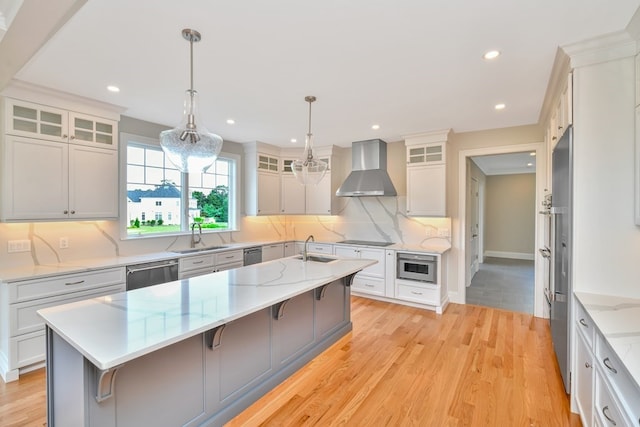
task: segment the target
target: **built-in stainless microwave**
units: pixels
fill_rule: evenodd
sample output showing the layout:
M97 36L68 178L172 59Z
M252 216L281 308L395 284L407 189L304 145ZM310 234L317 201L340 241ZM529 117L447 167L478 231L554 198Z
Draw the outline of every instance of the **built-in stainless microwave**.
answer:
M397 278L400 279L425 282L432 283L436 283L437 257L432 255L398 252L397 255Z

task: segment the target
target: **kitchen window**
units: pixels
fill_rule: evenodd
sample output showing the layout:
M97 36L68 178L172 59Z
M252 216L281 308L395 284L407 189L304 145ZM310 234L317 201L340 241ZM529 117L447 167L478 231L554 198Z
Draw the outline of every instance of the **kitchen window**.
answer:
M124 133L121 138L125 147L126 158L122 160L126 178L126 186L123 197L126 202L126 213L124 212L123 236L128 237L190 233L190 225L199 221L204 232L234 230L236 222L236 184L238 157L221 153L215 163L204 173L181 173L167 158L161 148L158 140Z

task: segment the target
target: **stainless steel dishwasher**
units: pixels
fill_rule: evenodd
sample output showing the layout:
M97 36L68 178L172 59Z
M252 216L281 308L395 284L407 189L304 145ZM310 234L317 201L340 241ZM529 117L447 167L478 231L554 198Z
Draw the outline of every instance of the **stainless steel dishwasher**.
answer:
M178 259L167 260L132 265L126 266L126 291L178 280Z
M254 247L244 249L244 266L260 263L262 262L262 246Z

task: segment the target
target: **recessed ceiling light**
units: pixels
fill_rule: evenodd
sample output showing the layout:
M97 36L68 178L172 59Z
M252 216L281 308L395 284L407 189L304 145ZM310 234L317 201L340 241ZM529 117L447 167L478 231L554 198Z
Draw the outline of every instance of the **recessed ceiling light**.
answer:
M532 167L533 165L533 163L527 163L527 167Z
M231 125L235 124L235 120L233 119L227 119L226 122L227 124Z
M498 103L500 104L496 104L494 108L497 110L502 110L506 108L506 105L503 103Z
M530 152L530 154L528 155L532 156L536 156L536 152Z
M500 54L501 53L497 50L492 50L487 52L483 55L483 57L484 59L489 60L497 58Z
M375 124L370 127L374 130L378 130L380 127L380 125L376 124Z
M297 143L297 139L295 138L291 138L290 142L293 143Z
M107 88L108 91L113 92L115 93L120 92L120 88L114 85L108 85Z

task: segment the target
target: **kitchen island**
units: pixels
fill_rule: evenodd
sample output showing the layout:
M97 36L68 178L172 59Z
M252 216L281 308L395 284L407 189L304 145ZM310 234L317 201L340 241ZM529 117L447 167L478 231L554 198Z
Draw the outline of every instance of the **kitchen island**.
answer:
M353 275L376 261L361 259L320 259L304 262L295 256L269 262L44 309L38 312L47 325L47 385L49 426L171 426L222 425L351 330L349 288Z

